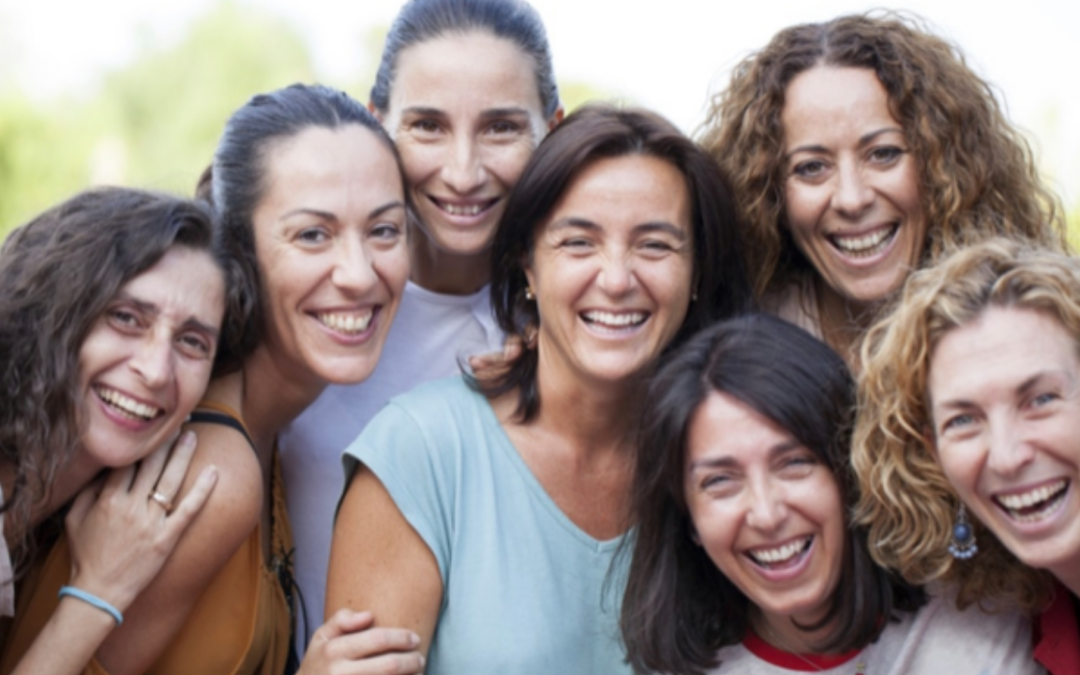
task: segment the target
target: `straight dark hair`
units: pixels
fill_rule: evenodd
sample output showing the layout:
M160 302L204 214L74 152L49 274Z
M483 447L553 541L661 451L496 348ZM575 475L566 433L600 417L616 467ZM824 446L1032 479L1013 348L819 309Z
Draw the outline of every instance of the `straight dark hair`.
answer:
M631 499L636 528L620 623L629 661L636 671L699 675L718 665L716 650L743 640L748 627L749 600L717 568L702 547L694 543L684 488L686 444L692 415L713 391L732 396L785 429L829 468L839 485L849 535L843 553L841 582L822 624L835 621L835 629L815 648L828 653L859 649L877 639L894 610L915 611L926 601L921 588L907 584L871 561L865 527L851 525L849 514L859 495L849 459L854 385L844 362L832 349L792 324L764 314L749 314L711 326L692 338L661 367L649 387Z
M670 346L678 345L690 335L713 322L742 312L751 304L751 289L744 266L744 257L735 208L728 183L713 159L664 118L645 110L591 104L572 113L548 135L534 153L510 195L493 240L491 282L491 295L494 312L502 330L527 342L529 333L541 323L536 304L525 297L527 282L524 270L533 253L538 232L580 172L598 160L633 155L656 157L672 164L683 175L690 198L693 248L693 281L696 300L691 303L683 325ZM537 350L525 349L496 376L472 382L490 398L516 390L519 398L516 414L523 422L533 419L541 406L536 382Z

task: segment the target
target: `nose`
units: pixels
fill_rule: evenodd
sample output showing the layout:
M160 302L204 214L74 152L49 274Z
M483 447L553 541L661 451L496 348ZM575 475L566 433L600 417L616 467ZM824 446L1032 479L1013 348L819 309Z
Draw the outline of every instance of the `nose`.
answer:
M996 474L1006 477L1014 477L1029 463L1034 459L1034 446L1025 436L1022 426L1015 419L1002 419L991 421L987 467Z
M857 218L872 204L874 197L874 192L866 177L860 167L851 162L841 163L839 168L836 188L833 194L832 204L834 209L849 218Z
M151 331L139 344L134 355L129 361L130 366L150 389L159 388L170 382L172 371L172 349L171 336L159 331Z
M464 195L474 192L484 183L486 174L481 157L481 150L473 138L465 134L458 134L451 143L446 162L442 168L442 176L445 183L456 193Z
M784 522L788 514L788 509L783 499L771 485L759 484L750 491L749 496L751 503L746 516L747 525L763 532L773 532L778 530Z
M621 255L614 254L603 256L601 264L602 266L598 276L598 286L611 297L619 297L629 292L634 286L635 278L631 262Z
M336 258L331 275L331 280L335 287L350 295L359 295L365 293L377 283L377 278L372 257L361 240L354 238L341 239L336 252Z

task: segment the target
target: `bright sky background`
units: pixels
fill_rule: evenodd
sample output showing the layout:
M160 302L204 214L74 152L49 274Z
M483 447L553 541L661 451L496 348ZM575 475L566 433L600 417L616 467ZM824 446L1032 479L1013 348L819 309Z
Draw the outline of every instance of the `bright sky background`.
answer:
M661 112L691 134L701 122L708 92L722 86L728 70L741 56L765 44L776 31L785 26L883 6L854 0L665 0L635 5L624 0L532 0L547 25L559 79L585 82ZM1075 74L1080 64L1080 3L1075 0L1030 0L996 3L961 0L901 0L889 8L913 11L928 20L935 31L960 45L974 69L998 88L1013 120L1030 134L1045 169L1053 173L1068 208L1080 205L1080 82ZM41 98L91 87L103 70L125 64L135 55L140 38L166 44L177 39L191 19L207 11L214 0L0 0L0 74L13 75L26 91ZM362 38L373 26L388 26L403 0L261 0L249 2L285 16L306 38L319 74L330 79L347 81L368 69ZM350 93L365 100L366 91Z

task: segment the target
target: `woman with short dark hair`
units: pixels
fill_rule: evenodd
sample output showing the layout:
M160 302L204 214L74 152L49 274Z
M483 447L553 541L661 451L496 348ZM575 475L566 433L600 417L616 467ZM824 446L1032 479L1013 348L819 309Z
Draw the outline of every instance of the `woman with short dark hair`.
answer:
M645 408L632 499L637 528L620 622L630 661L637 672L779 675L799 670L831 673L968 674L1039 672L1028 656L1029 625L1017 615L985 615L977 610L958 612L947 598L931 597L872 562L865 527L852 524L849 514L859 495L848 460L854 387L844 362L832 350L802 330L775 317L752 314L711 326L674 353L652 380Z

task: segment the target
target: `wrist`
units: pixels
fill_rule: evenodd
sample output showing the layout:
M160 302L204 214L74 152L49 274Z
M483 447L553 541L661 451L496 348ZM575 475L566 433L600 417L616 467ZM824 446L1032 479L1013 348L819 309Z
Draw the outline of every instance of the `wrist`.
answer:
M68 597L83 603L111 617L117 626L123 624L123 616L120 610L107 601L94 594L74 586L62 586L57 596L62 599Z

